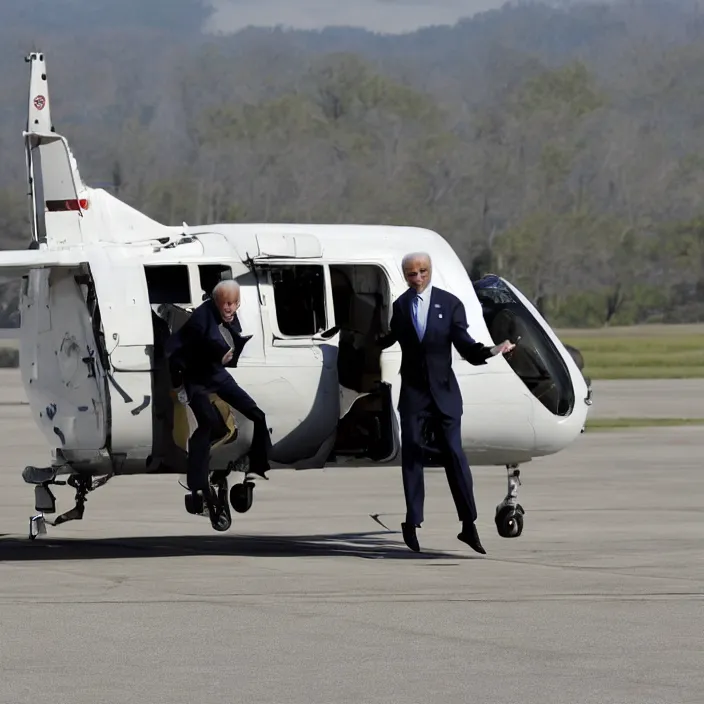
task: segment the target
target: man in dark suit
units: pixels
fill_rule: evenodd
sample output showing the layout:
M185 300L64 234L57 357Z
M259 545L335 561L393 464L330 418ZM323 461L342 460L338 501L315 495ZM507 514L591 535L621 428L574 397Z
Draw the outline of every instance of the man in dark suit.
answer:
M241 353L250 336L241 336L242 329L236 314L240 304L240 288L235 280L226 280L217 284L213 290L212 297L200 305L181 328L169 338L165 346L173 387L177 389L180 401L190 405L198 424L189 441L188 466L188 486L192 492L209 490L208 478L211 437L212 431L220 425L216 410L209 401L209 394L214 392L225 402L253 422L253 436L249 455L250 465L248 471L263 477L269 468L268 454L271 443L265 415L250 396L238 386L226 368L236 366Z
M485 364L489 357L512 350L514 345L507 341L490 348L474 340L467 332L468 325L464 306L456 295L431 285L432 263L427 253L412 253L403 258L402 267L409 289L394 302L389 334L378 340L383 349L399 341L402 351L400 396L398 408L401 422L402 474L407 509L406 520L402 525L404 541L410 549L416 552L420 549L416 533L424 518L423 430L429 422L434 427L443 457L443 463L462 529L457 537L481 554L485 554L475 526L477 514L473 493L472 476L462 448L461 432L462 398L459 386L452 368L452 345L471 365Z

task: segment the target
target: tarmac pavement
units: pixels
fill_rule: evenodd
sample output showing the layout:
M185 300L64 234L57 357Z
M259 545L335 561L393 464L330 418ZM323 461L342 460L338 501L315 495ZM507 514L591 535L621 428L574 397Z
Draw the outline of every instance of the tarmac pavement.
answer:
M6 375L0 408L0 431L4 448L0 464L0 704L52 701L76 704L188 704L201 700L266 704L466 704L702 704L704 688L704 428L691 427L586 433L564 453L523 466L519 500L526 510L524 534L516 539L500 539L493 523L494 508L506 491L505 470L481 467L474 470L480 535L489 555L480 557L455 538L459 528L443 472L427 471L426 523L419 533L423 554L412 554L402 542L403 496L398 468L271 472L271 481L258 484L252 511L234 515L229 533L214 533L206 519L187 515L176 477L117 477L89 497L84 520L54 528L31 544L26 538L27 520L33 511L33 492L19 476L24 465L46 461L47 452L22 400ZM71 491L57 489L60 512L70 507ZM674 398L687 396L672 382L667 382ZM634 415L626 398L621 415ZM389 530L369 517L376 513Z

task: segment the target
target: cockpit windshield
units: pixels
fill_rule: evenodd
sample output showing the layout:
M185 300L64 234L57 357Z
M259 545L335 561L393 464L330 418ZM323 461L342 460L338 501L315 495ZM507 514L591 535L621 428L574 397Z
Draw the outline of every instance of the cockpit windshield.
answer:
M499 276L488 275L473 284L482 307L483 315L493 341L497 344L507 339L516 344L515 350L506 355L507 362L531 392L552 413L559 416L569 416L574 406L574 390L568 369L560 353L540 323Z

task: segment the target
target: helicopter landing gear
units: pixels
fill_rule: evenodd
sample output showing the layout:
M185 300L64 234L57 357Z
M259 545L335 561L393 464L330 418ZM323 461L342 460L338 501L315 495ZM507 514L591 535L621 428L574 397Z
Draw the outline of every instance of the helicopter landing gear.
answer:
M46 525L57 526L68 521L82 520L87 499L87 494L104 485L114 475L110 474L94 479L91 475L79 474L70 474L65 482L56 480L59 468L55 467L40 468L29 466L24 469L22 476L25 482L35 485L35 509L38 513L29 519L29 539L33 540L40 535L45 535L47 531ZM56 499L50 488L51 485L63 486L68 485L75 489L75 506L52 521L48 520L44 514L52 514L56 512Z
M253 504L255 483L249 477L249 460L248 456L244 456L237 461L231 464L232 471L241 472L244 474L243 482L239 483L233 485L230 491L230 502L235 512L243 514L250 510Z
M255 483L249 479L248 474L249 462L246 456L235 462L231 462L226 470L214 470L210 475L208 492L197 491L188 493L184 497L185 507L189 514L205 516L209 518L214 529L221 532L226 531L231 527L232 521L230 506L238 513L246 513L253 505L254 489ZM233 472L244 472L244 482L234 484L228 491L228 477ZM181 486L188 489L187 482L180 481Z
M219 532L227 531L231 526L232 520L228 498L228 490L227 475L216 476L215 472L210 478L208 490L192 492L184 496L185 508L189 514L207 516L210 520L213 529Z
M502 502L496 507L495 522L499 536L507 538L515 538L521 535L523 528L523 517L525 512L522 506L517 502L518 488L521 484L520 479L520 471L517 465L507 465L508 479L508 491L506 496Z
M232 486L230 493L230 501L233 509L239 513L246 513L251 507L253 503L254 482L245 480L243 483L239 483Z
M40 535L46 535L47 531L46 524L46 520L43 514L41 513L29 518L29 540L35 540Z

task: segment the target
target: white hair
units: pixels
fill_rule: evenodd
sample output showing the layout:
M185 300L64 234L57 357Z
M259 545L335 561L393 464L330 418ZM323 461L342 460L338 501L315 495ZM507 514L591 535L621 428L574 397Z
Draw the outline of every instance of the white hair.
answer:
M432 265L432 261L430 255L425 252L412 252L407 254L403 257L401 265L403 270L405 270L407 265L411 262L419 259L423 259L427 260L429 265Z
M229 291L235 292L240 290L240 285L236 280L232 279L227 279L219 282L215 286L212 291L212 295L213 299L217 298L218 294L222 291L222 292Z

